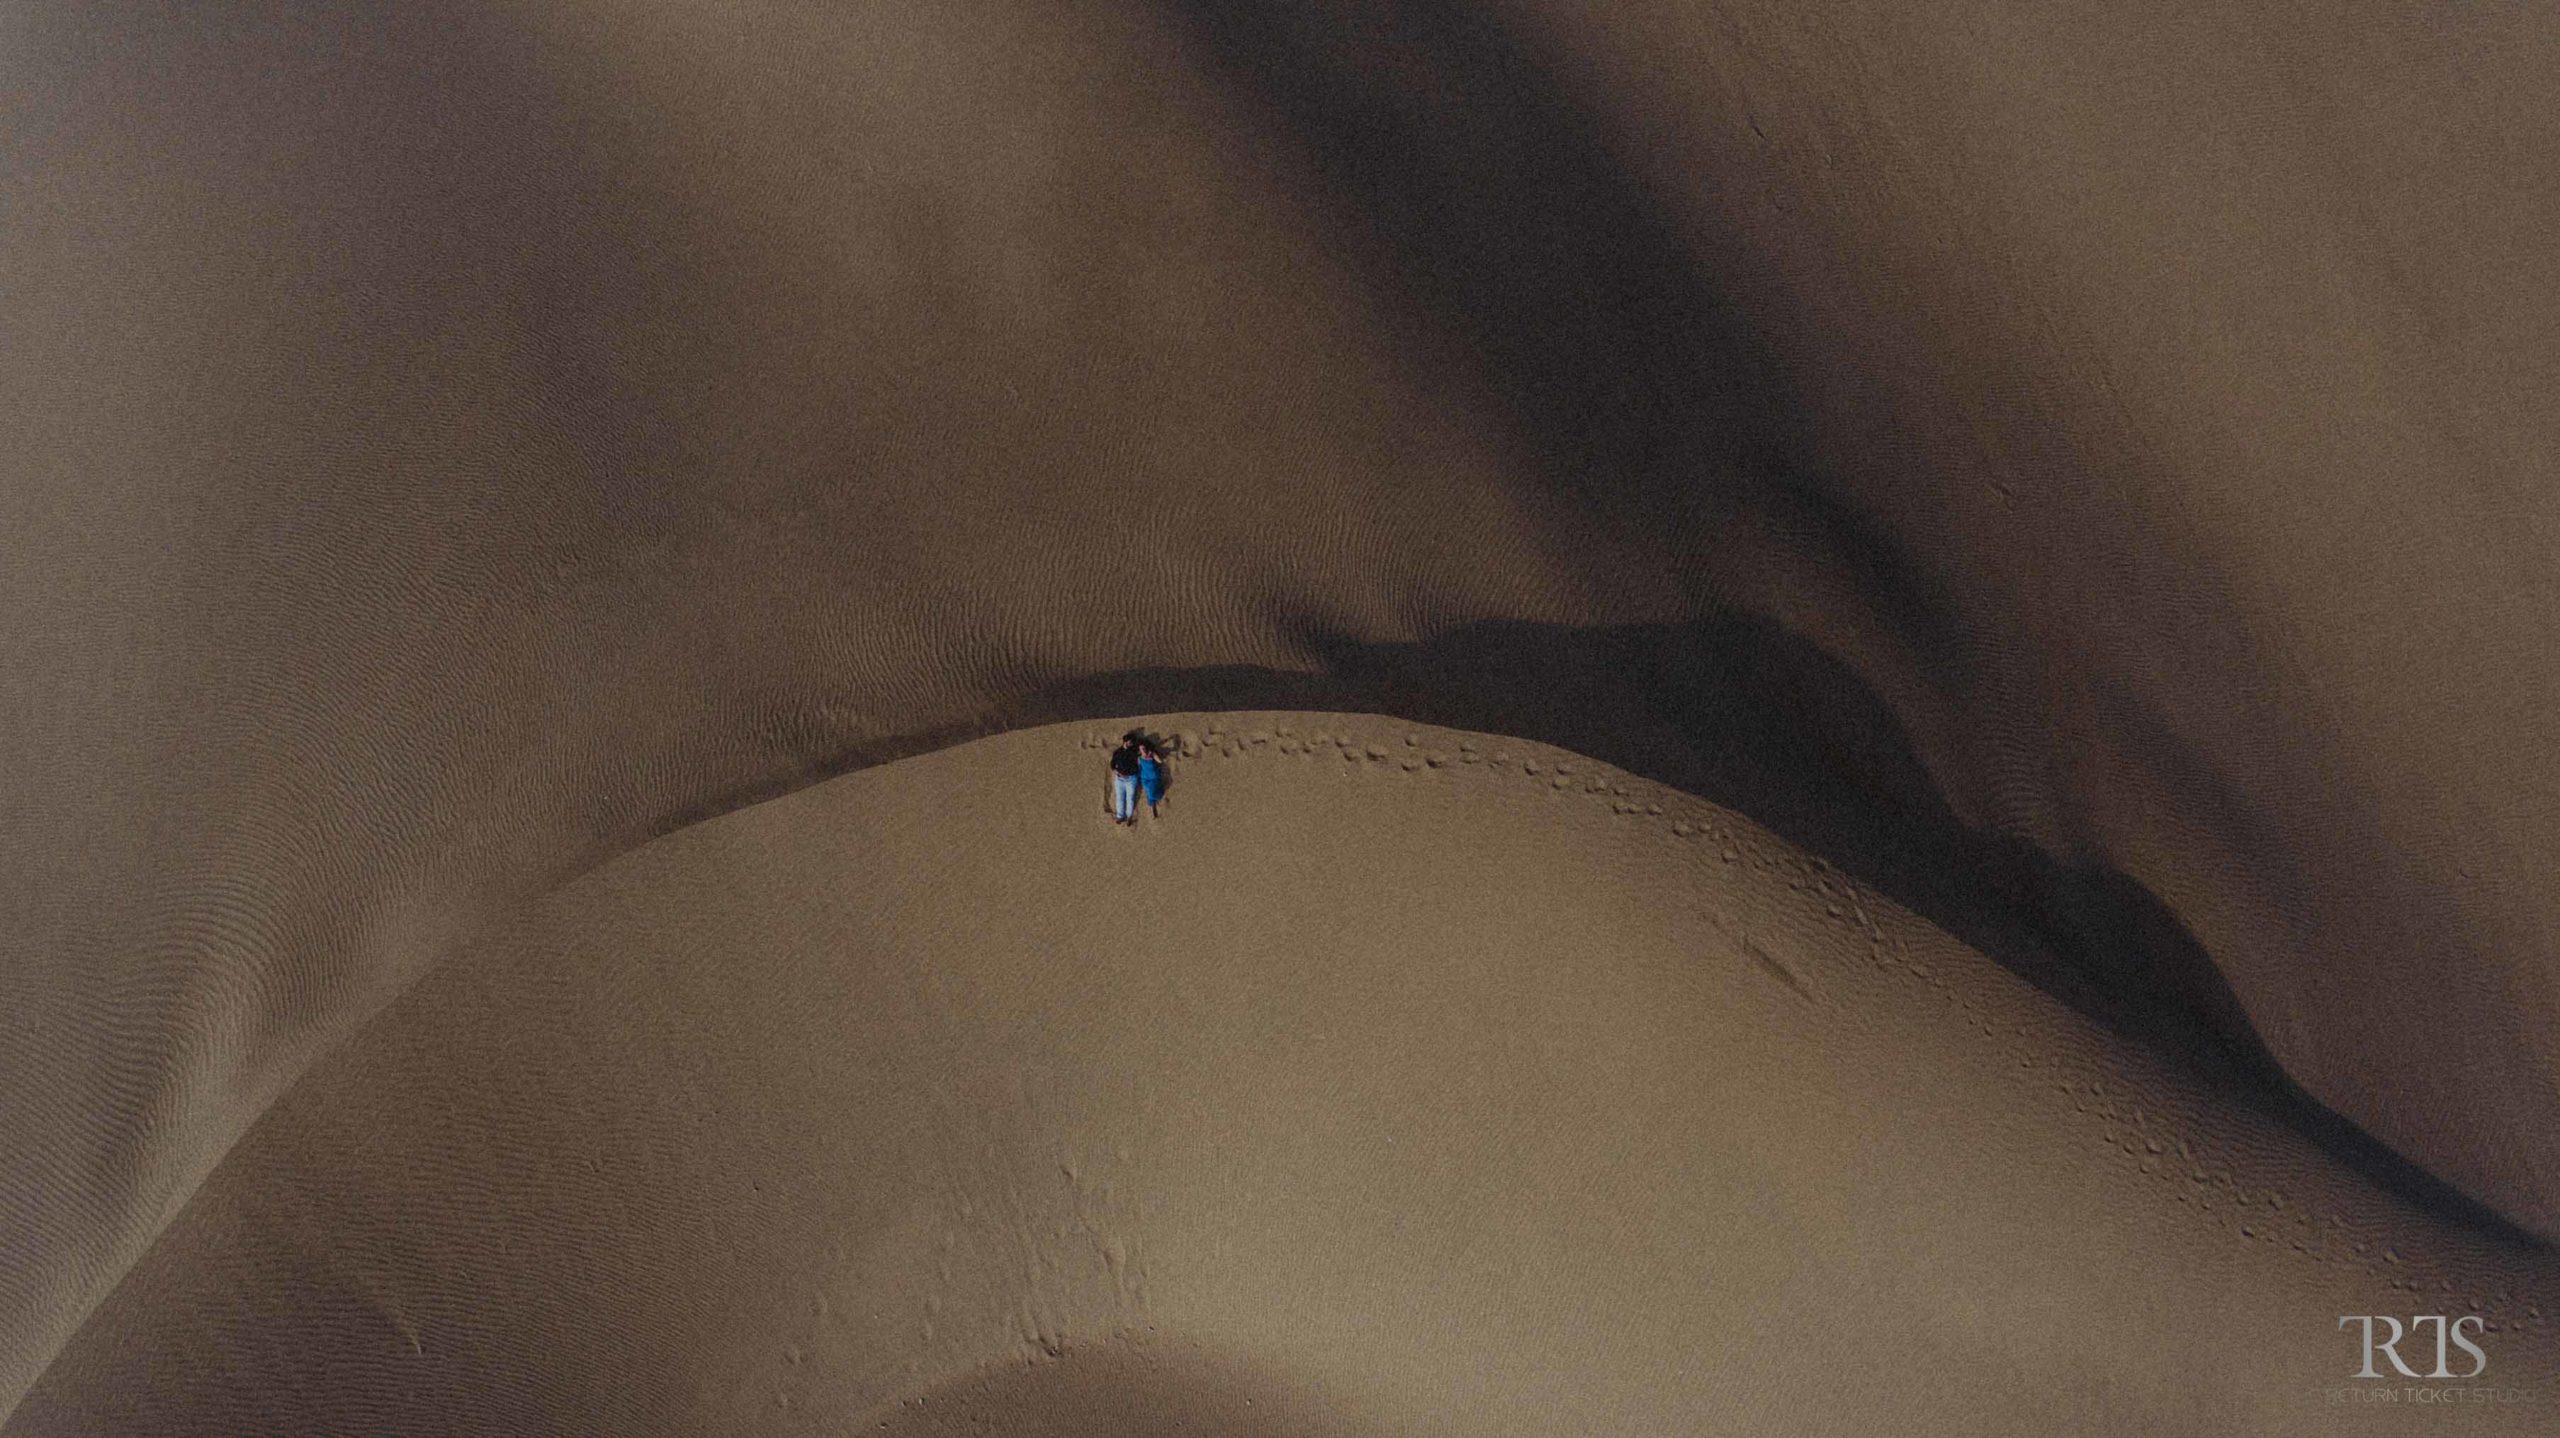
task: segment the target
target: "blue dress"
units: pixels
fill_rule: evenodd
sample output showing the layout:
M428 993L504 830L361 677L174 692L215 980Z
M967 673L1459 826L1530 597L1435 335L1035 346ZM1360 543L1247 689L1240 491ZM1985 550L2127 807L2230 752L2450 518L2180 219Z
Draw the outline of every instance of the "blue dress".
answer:
M1146 801L1151 805L1159 802L1164 790L1164 777L1162 765L1156 759L1143 757L1140 761L1140 779Z

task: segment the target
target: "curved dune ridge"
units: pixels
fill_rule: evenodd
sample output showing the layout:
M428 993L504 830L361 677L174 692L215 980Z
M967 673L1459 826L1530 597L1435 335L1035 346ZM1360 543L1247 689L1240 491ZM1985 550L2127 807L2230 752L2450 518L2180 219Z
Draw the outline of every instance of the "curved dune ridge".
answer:
M518 1431L1273 1432L1825 1431L2330 1434L2407 1419L2330 1402L2355 1362L2337 1315L2429 1308L2482 1314L2495 1387L2526 1395L2560 1373L2560 1266L2414 1209L1738 814L1555 747L1359 714L1160 715L1180 754L1163 814L1121 831L1100 813L1104 730L1088 723L1017 732L870 769L671 834L563 886L438 970L312 1071L254 1127L24 1405L9 1433ZM2436 1414L2454 1431L2511 1432L2536 1410L2482 1403Z
M755 799L996 731L1144 710L1363 710L1551 743L1753 818L2129 1044L2439 1222L2524 1252L2560 1235L2560 650L2554 650L2560 189L2519 181L2560 145L2560 10L2368 0L2282 6L1612 0L1109 0L1094 5L474 0L450 5L20 0L0 11L0 922L0 1413L166 1264L232 1146L402 995L614 856ZM268 1362L254 1326L212 1324L181 1344L214 1385ZM355 1259L324 1245L292 1259L314 1285ZM504 1183L456 1158L449 1198ZM574 1348L565 1312L524 1341Z

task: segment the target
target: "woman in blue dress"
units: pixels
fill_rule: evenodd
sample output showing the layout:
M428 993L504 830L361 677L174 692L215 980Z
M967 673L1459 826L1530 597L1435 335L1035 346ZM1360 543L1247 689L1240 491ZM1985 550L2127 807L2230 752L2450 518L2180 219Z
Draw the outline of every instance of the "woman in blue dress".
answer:
M1142 741L1140 745L1140 783L1151 817L1161 818L1158 807L1167 786L1166 757L1152 741Z

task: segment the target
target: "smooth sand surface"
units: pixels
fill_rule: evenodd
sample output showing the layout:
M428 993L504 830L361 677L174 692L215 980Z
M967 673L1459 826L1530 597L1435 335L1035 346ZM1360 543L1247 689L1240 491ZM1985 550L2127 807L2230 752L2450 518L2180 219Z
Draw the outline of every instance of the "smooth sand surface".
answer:
M2404 1430L2409 1413L2342 1408L2338 1314L2445 1308L2485 1315L2496 1384L2532 1392L2560 1376L2560 1265L2489 1246L2404 1208L1742 817L1559 749L1363 715L1167 715L1154 726L1193 738L1162 817L1122 831L1100 813L1098 726L1043 727L869 770L672 834L566 885L432 975L308 1074L248 1135L18 1414L24 1433L868 1432L1007 1432L2309 1434ZM2474 1404L2424 1416L2450 1432L2509 1432L2547 1410Z
M116 1298L244 1134L386 1006L599 862L750 800L999 729L1174 709L1362 709L1554 742L1750 815L2016 972L2449 1223L2528 1245L2560 1236L2560 649L2554 649L2560 191L2534 178L2560 140L2560 11L2398 0L2137 6L1548 0L914 5L490 0L446 6L15 0L0 24L0 1412L14 1405ZM255 1342L197 1366L254 1372ZM456 1203L495 1177L454 1169Z

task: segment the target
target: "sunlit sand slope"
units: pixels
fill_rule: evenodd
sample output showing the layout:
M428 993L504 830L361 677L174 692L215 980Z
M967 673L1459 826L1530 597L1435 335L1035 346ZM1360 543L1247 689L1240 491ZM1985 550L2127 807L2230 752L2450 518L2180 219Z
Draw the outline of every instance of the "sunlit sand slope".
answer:
M1736 815L1555 748L1368 716L1224 713L1155 720L1187 741L1163 816L1122 831L1102 817L1102 726L1029 730L866 771L672 834L567 885L430 977L308 1076L256 1127L19 1413L12 1435L160 1432L837 1432L1063 1432L1616 1433L2319 1434L2410 1431L2411 1412L2333 1404L2361 1359L2342 1313L2482 1312L2489 1387L2532 1390L2555 1377L2554 1265L2433 1224ZM2475 1402L2427 1413L2428 1431L2515 1433L2544 1410Z

